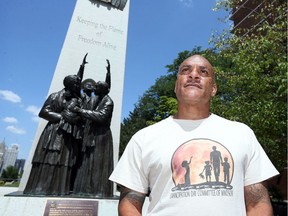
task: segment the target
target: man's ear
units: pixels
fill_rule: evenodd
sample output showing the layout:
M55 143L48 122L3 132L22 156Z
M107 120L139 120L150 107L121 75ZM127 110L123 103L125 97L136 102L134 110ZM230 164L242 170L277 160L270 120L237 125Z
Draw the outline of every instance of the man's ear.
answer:
M217 87L216 83L214 83L212 88L211 95L211 96L215 96L217 92Z

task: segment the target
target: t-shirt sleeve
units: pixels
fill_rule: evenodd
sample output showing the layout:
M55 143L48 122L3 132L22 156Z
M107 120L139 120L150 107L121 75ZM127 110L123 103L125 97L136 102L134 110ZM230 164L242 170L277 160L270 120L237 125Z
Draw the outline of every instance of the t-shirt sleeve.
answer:
M109 179L110 180L116 183L124 186L132 190L134 190L141 193L145 193L145 195L148 191L148 183L147 176L145 176L145 173L143 169L142 159L141 154L142 156L142 152L141 148L136 140L134 135L131 139L127 145L125 150L122 156L116 166Z
M248 152L248 155L245 166L246 166L245 173L245 183L244 181L245 186L261 182L266 180L274 176L279 174L279 173L270 160L260 144L257 139L253 131L251 129L250 134L250 138L251 150L252 151Z

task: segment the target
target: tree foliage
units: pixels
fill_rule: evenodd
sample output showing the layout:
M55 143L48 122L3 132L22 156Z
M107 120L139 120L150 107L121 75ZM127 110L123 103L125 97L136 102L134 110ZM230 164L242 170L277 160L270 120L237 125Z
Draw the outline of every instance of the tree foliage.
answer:
M199 46L190 51L186 51L180 52L172 64L167 65L167 75L163 76L156 80L155 84L149 88L139 100L134 109L127 118L125 118L121 126L120 151L120 156L131 136L138 130L148 125L159 121L176 112L177 106L174 90L174 85L176 80L176 76L180 63L189 56L195 54L200 54L206 57L213 65L216 73L218 89L217 95L213 98L212 102L211 111L228 119L243 122L250 126L254 131L259 141L276 167L280 170L286 166L287 140L287 32L287 26L286 17L287 5L281 1L275 1L276 5L266 4L263 13L259 13L258 16L263 19L267 13L272 15L251 32L245 35L241 34L227 34L227 31L222 34L213 36L211 40L214 48L202 50ZM224 0L226 1L218 1L217 7L224 7L224 9L231 9L236 1Z
M286 3L281 4L281 1L275 1L276 5L267 3L258 16L264 21L250 33L238 36L235 34L229 36L223 35L213 39L215 46L219 51L219 57L229 62L229 67L216 68L217 72L218 89L220 89L218 96L214 98L213 104L213 108L217 113L230 119L243 122L249 125L254 131L268 155L279 170L286 166L287 140L287 31L286 15L287 7ZM273 14L268 17L267 14ZM265 21L263 17L268 18Z
M7 168L3 170L1 177L2 178L8 180L6 179L10 180L13 180L18 179L18 171L15 167L11 166L8 166Z

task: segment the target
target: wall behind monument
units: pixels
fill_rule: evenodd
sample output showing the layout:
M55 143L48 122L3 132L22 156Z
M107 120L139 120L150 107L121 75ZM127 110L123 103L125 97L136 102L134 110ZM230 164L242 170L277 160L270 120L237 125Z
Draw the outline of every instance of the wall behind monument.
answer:
M111 127L113 137L114 153L114 165L118 160L119 146L123 91L125 66L126 50L128 25L129 7L129 1L125 1L125 7L121 6L122 10L118 9L111 4L95 0L77 0L75 7L66 36L58 61L47 96L52 93L63 89L63 80L66 75L77 74L80 65L86 53L88 53L87 59L88 65L86 63L83 80L90 78L96 81L105 81L107 64L106 59L110 60L111 68L111 89L109 95L114 102L114 108ZM31 161L40 136L47 122L41 118L39 123L25 168L18 191L23 191L26 185L31 169Z

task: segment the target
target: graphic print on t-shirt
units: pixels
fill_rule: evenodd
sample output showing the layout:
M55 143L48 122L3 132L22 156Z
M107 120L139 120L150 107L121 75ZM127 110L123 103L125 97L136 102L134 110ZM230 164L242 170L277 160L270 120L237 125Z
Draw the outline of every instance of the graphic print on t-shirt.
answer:
M231 184L233 178L234 168L234 162L232 156L227 148L218 142L208 139L192 139L178 147L174 153L171 160L172 176L175 186L171 189L173 192L186 191L193 191L194 193L200 195L194 190L201 190L202 194L220 196L220 195L233 196L233 187Z

